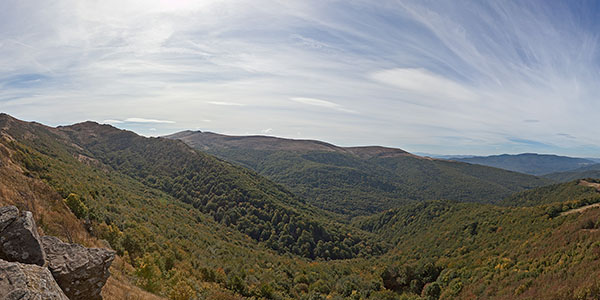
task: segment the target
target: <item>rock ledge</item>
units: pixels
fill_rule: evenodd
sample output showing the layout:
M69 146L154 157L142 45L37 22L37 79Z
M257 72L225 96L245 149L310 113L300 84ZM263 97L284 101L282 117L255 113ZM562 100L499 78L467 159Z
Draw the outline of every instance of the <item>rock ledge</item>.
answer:
M55 237L47 236L40 238L31 212L20 213L16 207L12 206L0 207L0 299L7 300L35 300L39 299L62 300L102 300L101 290L110 275L109 268L115 256L115 251L99 248L87 248L77 244L71 244L65 243Z

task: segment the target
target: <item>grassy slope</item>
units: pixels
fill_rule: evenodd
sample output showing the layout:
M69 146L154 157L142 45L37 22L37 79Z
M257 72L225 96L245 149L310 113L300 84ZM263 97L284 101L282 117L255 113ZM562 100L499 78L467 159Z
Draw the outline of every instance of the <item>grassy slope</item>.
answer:
M494 202L518 191L550 183L550 180L488 167L448 161L426 159L414 156L397 149L388 149L388 153L365 153L366 149L342 148L313 141L298 141L272 138L250 137L229 137L218 135L193 132L185 132L170 137L181 139L195 148L252 169L276 182L284 185L310 203L321 208L348 215L362 215L400 206L413 201L444 199L468 202ZM397 151L390 155L391 150Z

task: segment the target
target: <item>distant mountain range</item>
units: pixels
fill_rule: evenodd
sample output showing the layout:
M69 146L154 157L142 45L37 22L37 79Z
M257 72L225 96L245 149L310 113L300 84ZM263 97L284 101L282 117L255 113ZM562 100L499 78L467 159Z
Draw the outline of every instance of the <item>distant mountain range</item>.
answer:
M466 157L462 156L456 157L449 157L448 159L470 163L484 165L513 171L523 173L539 176L552 173L570 171L590 166L597 163L589 159L568 157L555 155L528 153L514 155L507 154L488 156L482 156Z
M559 182L566 182L575 180L579 179L592 178L600 178L600 164L595 164L569 171L552 173L544 175L543 177Z
M551 183L552 181L528 175L499 169L453 161L435 159L414 155L400 149L380 147L341 147L319 141L307 140L297 140L260 136L229 136L207 132L193 131L184 131L166 137L172 139L179 139L192 147L234 163L247 167L288 188L311 204L324 209L350 216L368 214L392 208L415 201L442 199L466 202L477 202L488 203L497 202L515 192Z

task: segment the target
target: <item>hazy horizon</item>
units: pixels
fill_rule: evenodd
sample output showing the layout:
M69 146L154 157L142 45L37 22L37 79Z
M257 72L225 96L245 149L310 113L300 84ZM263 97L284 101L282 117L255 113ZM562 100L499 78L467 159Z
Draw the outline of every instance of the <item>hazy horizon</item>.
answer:
M55 126L66 126L89 121L112 126L119 129L129 130L144 137L165 137L174 134L186 131L197 132L210 133L222 135L239 137L250 136L262 136L275 138L324 142L341 147L360 147L379 146L383 147L396 148L407 151L412 154L423 156L427 156L435 158L443 158L478 157L488 156L507 155L532 154L545 155L554 155L571 157L589 159L600 162L600 156L572 156L558 153L528 152L504 152L480 154L466 153L434 153L414 151L401 147L378 144L337 144L329 141L310 138L303 138L279 136L266 133L249 133L239 134L231 133L231 134L199 129L194 130L188 129L157 135L146 135L127 128L119 127L118 124L110 124L105 122L101 122L93 120L84 120L86 121L77 122L70 124L64 124L54 125L44 124L42 125ZM22 120L29 122L39 122L35 120Z
M184 130L198 130L235 135L259 134L290 138L320 140L341 146L376 145L399 148L412 152L446 155L485 155L532 152L582 157L600 157L600 137L592 128L597 120L600 71L598 1L496 1L487 3L476 1L400 1L238 1L114 1L86 2L71 0L43 2L9 0L0 3L0 110L16 117L53 126L92 120L150 136L160 136Z

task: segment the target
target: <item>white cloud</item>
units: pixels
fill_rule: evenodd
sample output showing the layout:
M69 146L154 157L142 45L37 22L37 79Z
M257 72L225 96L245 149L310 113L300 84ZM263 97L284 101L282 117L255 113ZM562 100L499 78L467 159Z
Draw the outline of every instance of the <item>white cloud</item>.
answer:
M354 1L351 6L342 1L126 0L87 1L59 0L38 2L34 7L27 1L0 1L1 36L0 41L0 109L21 118L53 125L75 123L86 119L99 120L140 131L140 124L156 124L157 132L201 127L214 132L259 133L266 128L277 128L278 135L321 139L341 144L383 144L393 146L415 145L415 151L440 152L437 147L455 147L461 152L503 151L503 141L510 137L557 145L558 149L600 145L600 138L589 126L597 121L599 87L598 60L600 33L585 21L586 4L566 9L564 2L530 1L525 5L517 1L464 1L457 5L454 1ZM115 111L120 116L149 116L153 118L115 119ZM458 137L449 144L447 137ZM574 136L571 140L558 133Z
M289 99L291 100L300 103L308 105L322 107L350 113L356 113L356 111L351 110L344 107L336 103L330 101L319 99L314 98L298 97L293 97Z
M454 81L433 73L421 68L398 68L379 71L369 74L372 79L398 88L403 90L421 95L437 98L444 100L448 99L465 100L473 100L478 96L467 88L460 84Z
M174 121L153 119L139 118L134 117L132 118L127 118L123 120L109 119L103 121L103 123L110 124L114 124L133 123L143 123L164 124L172 124L176 123Z
M101 123L106 124L120 124L124 123L124 122L120 120L108 119L109 120L105 120Z
M310 105L323 107L330 108L338 108L341 106L337 104L326 100L324 100L313 98L298 97L294 97L290 99L292 100L301 103Z
M207 103L214 105L223 106L244 106L244 104L232 102L214 101L208 101Z
M139 118L128 118L124 120L124 122L135 123L148 123L167 124L171 124L175 123L174 121L166 120L153 119Z

